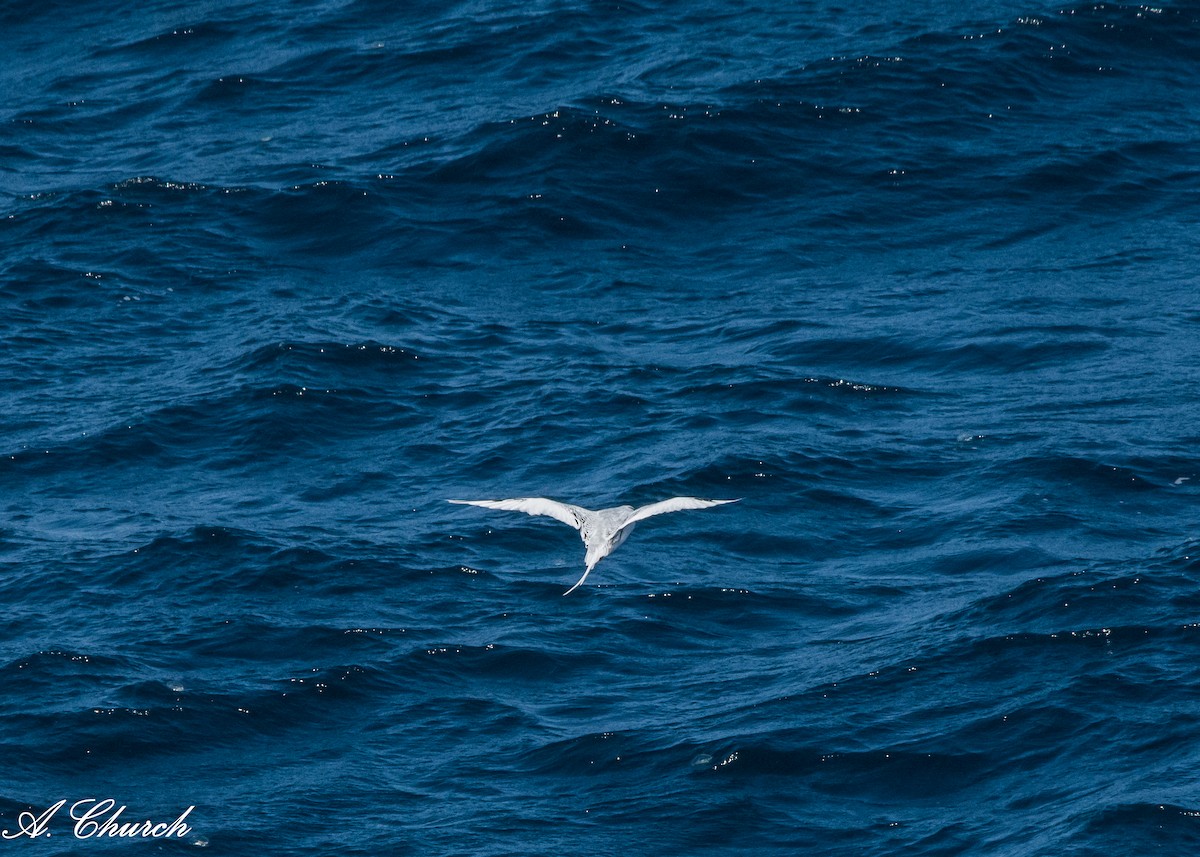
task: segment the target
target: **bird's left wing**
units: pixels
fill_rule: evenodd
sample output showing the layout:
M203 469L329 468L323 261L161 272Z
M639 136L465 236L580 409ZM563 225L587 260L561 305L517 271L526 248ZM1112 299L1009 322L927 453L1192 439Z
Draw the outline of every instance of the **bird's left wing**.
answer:
M637 508L622 525L624 527L653 516L682 510L699 509L738 501L737 499L723 500L703 499L691 497L675 497Z
M447 500L454 504L471 505L500 510L517 511L536 516L549 516L576 529L580 527L584 517L581 513L586 511L579 507L544 498L519 498L500 500Z

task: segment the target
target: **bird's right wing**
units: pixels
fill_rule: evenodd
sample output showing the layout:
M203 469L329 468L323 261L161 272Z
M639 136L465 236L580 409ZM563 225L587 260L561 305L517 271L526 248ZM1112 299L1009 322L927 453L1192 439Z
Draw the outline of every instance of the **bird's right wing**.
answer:
M627 526L650 517L675 511L706 508L727 503L737 502L737 500L721 500L703 499L691 497L676 497L643 506L632 513L622 526Z
M584 518L582 508L548 499L538 497L536 498L519 498L500 500L447 500L451 503L476 506L493 509L523 512L530 515L551 517L576 529L580 527Z

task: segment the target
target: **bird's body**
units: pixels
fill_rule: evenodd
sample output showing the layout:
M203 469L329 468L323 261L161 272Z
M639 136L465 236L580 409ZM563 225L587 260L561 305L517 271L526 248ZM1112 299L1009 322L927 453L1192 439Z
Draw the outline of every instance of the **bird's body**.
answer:
M449 500L450 503L521 512L528 514L549 516L577 529L586 547L585 572L578 582L563 594L569 594L581 585L598 562L611 553L626 540L637 522L652 516L680 510L704 508L737 501L733 500L712 500L687 497L675 497L638 508L625 505L596 511L544 498L518 498L503 500Z

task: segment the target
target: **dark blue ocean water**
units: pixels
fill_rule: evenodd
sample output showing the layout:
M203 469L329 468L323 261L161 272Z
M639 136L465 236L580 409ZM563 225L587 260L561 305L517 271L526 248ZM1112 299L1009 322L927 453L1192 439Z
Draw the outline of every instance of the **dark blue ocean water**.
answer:
M132 844L75 839L69 804L111 798L129 820L171 821L190 806L188 836L137 848L236 855L622 854L993 855L1194 854L1200 844L1200 8L1194 2L1057 6L1025 2L735 3L45 2L0 6L0 829L67 800L41 836L0 841L6 856L134 852ZM545 495L595 508L677 495L743 498L739 504L649 520L569 598L584 560L578 536L554 520L446 504L446 499Z

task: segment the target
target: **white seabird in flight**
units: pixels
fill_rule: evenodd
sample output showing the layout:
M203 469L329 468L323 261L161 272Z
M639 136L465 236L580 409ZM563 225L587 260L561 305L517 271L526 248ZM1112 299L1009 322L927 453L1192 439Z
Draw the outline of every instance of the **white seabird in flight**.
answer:
M521 512L531 515L542 515L551 517L577 529L586 547L585 573L564 595L569 594L581 585L598 562L611 553L626 540L637 522L656 515L683 510L706 508L738 501L676 497L650 504L636 509L628 505L595 511L545 498L537 497L499 500L448 500L450 503Z

